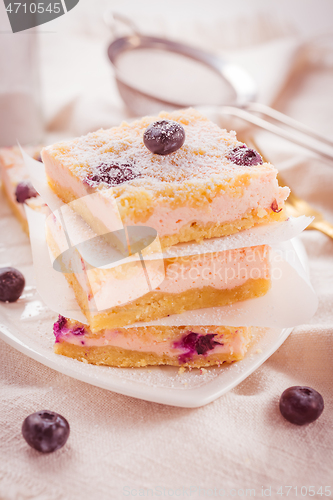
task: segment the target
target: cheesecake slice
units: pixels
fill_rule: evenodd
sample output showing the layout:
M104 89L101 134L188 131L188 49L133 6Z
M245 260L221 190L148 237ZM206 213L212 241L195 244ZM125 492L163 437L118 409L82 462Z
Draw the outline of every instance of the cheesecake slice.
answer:
M247 327L205 326L160 326L119 328L107 328L94 333L87 326L59 315L58 321L54 324L54 332L56 339L54 349L56 353L70 357L86 363L119 367L141 367L151 365L168 365L190 367L207 367L241 360L244 356L251 338L251 329Z
M24 202L31 208L35 210L41 211L45 209L45 204L33 187L29 179L29 175L23 160L20 149L17 147L7 148L0 148L0 170L3 192L14 214L20 222L25 233L28 234L29 232L28 224L24 208ZM41 161L40 154L41 147L37 148L31 147L27 149L28 154L37 160Z
M276 168L269 163L264 163L259 154L237 140L235 132L226 132L192 108L170 113L164 112L157 117L146 117L129 124L125 122L118 127L98 131L70 141L58 143L43 149L41 153L50 187L66 203L81 199L89 201L89 195L94 195L89 203L85 201L74 205L81 215L97 234L111 233L128 226L148 226L157 232L163 248L182 242L229 235L256 225L285 220L284 202L289 193L289 187L279 187ZM148 129L162 123L181 126L184 133L184 141L181 147L168 154L153 153L145 144L144 137Z

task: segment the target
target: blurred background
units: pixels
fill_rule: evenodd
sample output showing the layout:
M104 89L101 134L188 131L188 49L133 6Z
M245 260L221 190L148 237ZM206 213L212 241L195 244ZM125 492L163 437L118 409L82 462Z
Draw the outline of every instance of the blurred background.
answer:
M130 30L120 22L113 33L108 24L111 12L119 13L134 21L141 33L177 40L211 52L238 64L252 75L258 87L258 100L290 114L327 135L333 135L333 126L326 119L324 132L321 117L326 117L328 100L332 100L328 82L332 85L333 57L333 2L329 0L281 0L275 2L264 0L169 0L165 2L150 0L80 0L77 6L66 14L38 28L12 34L3 4L0 4L0 133L1 145L11 146L14 135L25 143L84 134L101 127L109 127L133 116L135 112L124 104L118 92L114 77L114 71L107 55L107 47L115 37L128 34ZM192 89L199 104L215 103L204 75L187 79L178 74L179 65L165 67L162 59L159 66L144 60L133 65L129 77L139 85L147 85L147 91L154 92L158 86L170 95L185 95ZM315 111L308 98L308 108L300 97L308 87L316 94ZM22 101L22 90L33 95L31 102ZM326 84L318 83L318 74L326 71Z

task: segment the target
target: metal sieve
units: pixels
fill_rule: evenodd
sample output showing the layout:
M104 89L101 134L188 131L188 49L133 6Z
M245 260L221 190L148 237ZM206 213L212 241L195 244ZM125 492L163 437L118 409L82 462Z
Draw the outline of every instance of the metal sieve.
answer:
M257 85L251 76L240 67L231 62L191 46L166 39L141 34L132 22L125 17L118 14L113 14L105 19L115 36L117 34L117 25L121 22L130 28L131 34L127 36L117 37L108 48L108 56L114 68L116 82L121 96L131 113L138 116L158 112L162 109L168 110L192 106L207 105L207 101L203 98L192 102L187 96L184 100L158 95L152 90L148 90L139 85L135 77L126 75L121 65L122 56L131 54L133 60L141 55L145 58L152 58L146 62L153 67L158 58L172 54L180 57L176 61L179 70L182 62L193 67L195 63L200 71L206 70L216 77L221 91L219 101L213 104L218 105L229 104L240 106L255 99L257 92ZM157 73L152 73L155 79L163 80L167 75L161 74L161 67Z
M105 21L112 31L115 38L108 48L108 57L114 69L116 82L122 99L133 116L141 116L149 114L156 114L163 110L167 111L192 106L206 106L210 104L213 113L223 119L227 115L242 120L247 123L266 130L316 153L329 160L333 160L333 142L320 135L308 127L266 105L256 102L257 92L257 85L253 78L241 67L225 59L194 47L163 38L142 35L133 22L123 15L113 13L109 11L104 16ZM154 69L151 73L157 82L163 81L167 86L177 75L177 71L171 72L164 78L158 64L159 59L170 54L182 58L178 67L188 64L204 68L216 77L220 93L218 102L206 102L210 96L208 91L204 98L191 102L190 94L191 82L186 84L180 79L179 86L183 88L185 97L181 99L174 99L168 95L168 86L164 87L163 91L158 94L153 90L143 88L139 81L140 77L145 74L144 67L138 67L136 74L126 74L121 64L122 58L132 56L132 70L133 62L146 63ZM130 30L130 34L126 36L118 36L119 23L124 24ZM143 51L148 51L152 60L147 59L147 54ZM142 57L139 61L140 52Z

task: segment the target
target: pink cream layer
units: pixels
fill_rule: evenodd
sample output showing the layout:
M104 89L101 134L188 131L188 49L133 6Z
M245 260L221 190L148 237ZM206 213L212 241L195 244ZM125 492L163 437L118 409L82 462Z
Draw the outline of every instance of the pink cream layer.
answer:
M269 253L270 247L264 245L230 250L211 254L201 254L188 259L181 259L175 260L172 264L167 267L166 275L162 284L154 290L169 293L180 293L190 289L197 288L199 289L207 286L222 290L229 289L242 285L250 279L269 279L270 275L269 258Z
M161 207L155 208L153 215L144 223L128 220L124 221L129 225L145 225L156 229L160 237L168 235L177 234L182 227L194 222L199 222L203 224L232 222L242 218L245 214L254 209L257 210L261 207L262 211L257 214L262 217L266 215L265 210L271 209L272 203L276 200L278 207L282 207L290 192L288 187L279 187L276 177L276 171L269 170L265 177L253 178L248 187L244 188L242 198L230 196L226 194L214 198L209 207L208 211L199 210L191 207L180 207L174 210L166 207Z

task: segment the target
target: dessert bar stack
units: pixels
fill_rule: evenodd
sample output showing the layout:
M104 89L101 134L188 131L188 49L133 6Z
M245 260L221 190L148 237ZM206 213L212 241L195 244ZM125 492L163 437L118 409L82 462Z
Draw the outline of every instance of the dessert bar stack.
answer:
M148 322L187 311L225 305L265 295L270 287L269 247L265 245L213 252L197 252L198 244L212 238L220 238L255 226L285 220L284 203L290 189L278 187L276 168L264 162L258 153L237 140L235 133L222 130L192 108L143 119L44 148L41 153L50 187L80 222L75 226L85 228L76 232L76 239L68 236L63 214L55 213L48 217L46 228L47 243L57 265L74 291L79 305L88 320L86 325L61 316L54 326L56 352L88 363L132 367L161 364L200 367L236 361L243 358L251 337L251 328L210 325L157 326ZM186 252L172 255L174 245L186 248Z

